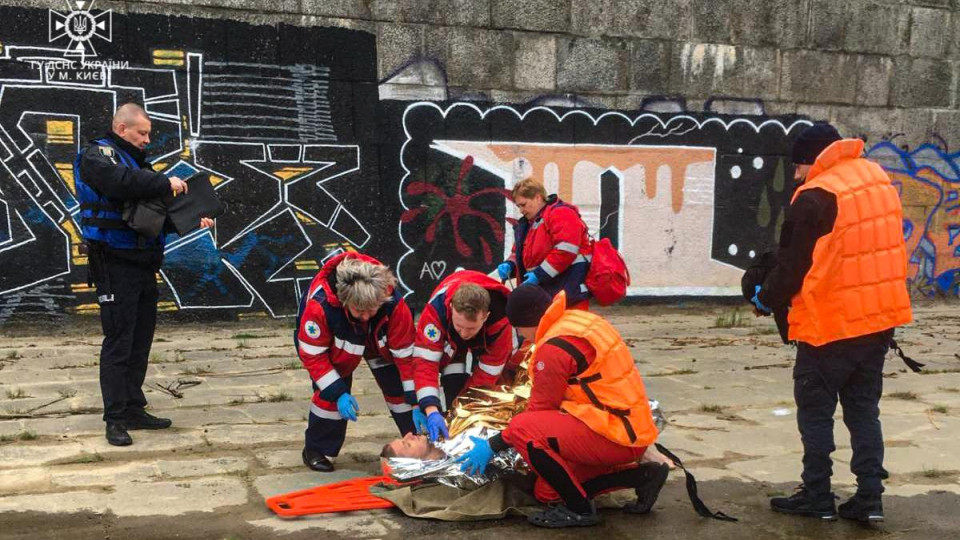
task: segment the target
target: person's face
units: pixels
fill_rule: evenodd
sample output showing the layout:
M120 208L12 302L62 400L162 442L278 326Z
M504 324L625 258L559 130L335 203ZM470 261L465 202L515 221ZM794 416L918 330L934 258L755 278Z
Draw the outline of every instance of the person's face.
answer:
M532 220L543 207L545 205L545 201L541 195L537 194L532 198L527 198L520 195L517 195L514 199L515 204L522 215L528 220Z
M796 164L795 167L794 179L797 184L801 184L805 181L809 171L812 165L806 164Z
M143 151L150 142L151 123L149 119L142 115L138 115L131 123L120 123L117 127L116 133L124 140Z
M394 451L396 457L427 459L432 448L426 435L417 435L412 433L408 433L401 438L396 439L387 445Z
M360 309L350 305L348 305L347 308L351 317L362 322L367 322L373 317L374 317L379 310L379 307L372 309Z
M489 315L489 312L485 312L477 316L475 320L471 320L467 317L459 313L455 308L451 308L452 315L451 317L453 326L462 339L469 340L476 336L482 328Z
M518 333L526 342L531 343L535 341L537 327L515 327Z

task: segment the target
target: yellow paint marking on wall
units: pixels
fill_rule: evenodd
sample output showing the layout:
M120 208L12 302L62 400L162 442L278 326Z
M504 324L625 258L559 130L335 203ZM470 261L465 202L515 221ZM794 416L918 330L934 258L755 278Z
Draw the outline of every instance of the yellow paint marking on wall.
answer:
M76 195L76 190L74 172L72 163L56 163L53 165L73 195Z
M153 53L153 65L183 66L185 62L184 59L184 52L177 50L155 50Z
M90 287L85 283L77 283L75 284L71 284L71 288L72 292L79 293L86 292L90 292L95 290L94 288Z
M333 243L325 244L324 243L323 247L327 252L340 248L344 249L347 252L358 252L353 246L349 244Z
M88 256L73 255L72 261L75 266L86 266L88 263Z
M78 305L75 309L76 313L81 314L88 314L95 313L99 312L99 305L96 303L92 303L90 304L84 304Z
M175 302L169 301L165 302L158 302L157 307L158 311L163 312L176 311L178 308Z
M273 173L276 176L286 181L301 175L305 173L315 170L311 167L285 167L280 170Z
M312 223L315 221L301 212L295 212L295 214L298 220L303 223Z
M225 181L225 179L221 177L214 175L210 175L210 181L212 186L215 186Z
M264 312L255 312L251 313L239 313L238 316L239 319L256 318L267 318L267 314Z
M75 144L74 131L74 122L71 120L60 121L62 120L47 120L46 125L48 142L56 144Z
M159 163L154 163L153 166L154 171L161 172L168 167L169 167L169 163L161 162L157 162Z
M316 261L310 260L303 261L295 261L295 266L297 270L318 270L319 267Z
M60 225L69 235L73 245L79 245L82 241L79 231L76 228L72 220L67 219Z

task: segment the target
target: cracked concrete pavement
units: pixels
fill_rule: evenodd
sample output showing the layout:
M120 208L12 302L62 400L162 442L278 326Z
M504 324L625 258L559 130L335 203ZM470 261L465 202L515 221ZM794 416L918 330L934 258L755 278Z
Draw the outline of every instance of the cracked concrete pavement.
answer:
M153 413L174 419L172 430L131 432L136 444L125 448L110 447L103 438L98 380L99 329L94 319L69 324L9 325L0 330L0 538L316 538L403 538L415 535L435 535L573 538L578 532L535 530L517 517L496 522L450 524L410 519L388 510L281 520L264 507L264 497L353 477L377 474L379 447L397 434L368 368L361 366L355 381L361 421L351 426L334 474L324 475L307 470L299 459L311 387L291 344L291 321L247 320L236 323L188 324L161 320L145 385ZM680 455L698 477L706 504L742 518L736 525L697 518L687 502L681 473L675 471L652 515L639 518L608 509L598 532L611 538L635 538L639 527L650 538L864 538L960 538L960 452L960 311L955 303L918 306L916 321L897 335L908 354L927 365L926 375L911 374L893 354L887 358L882 416L889 478L885 499L886 523L870 530L848 523L824 523L774 514L767 509L767 497L790 492L799 479L800 445L795 424L791 372L794 350L780 343L770 320L747 317L743 326L717 327L717 322L729 322L733 307L685 303L604 310L629 342L652 396L661 401L670 423L660 442ZM838 413L834 483L841 497L853 493L849 439Z

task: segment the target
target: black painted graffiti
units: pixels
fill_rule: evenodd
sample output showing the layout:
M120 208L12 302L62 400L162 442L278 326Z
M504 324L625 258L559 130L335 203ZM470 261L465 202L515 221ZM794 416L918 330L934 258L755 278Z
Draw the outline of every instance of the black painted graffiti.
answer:
M115 40L98 44L98 60L65 58L68 51L45 44L46 11L0 7L0 17L9 24L0 53L0 278L0 317L34 311L57 313L95 310L85 276L86 259L80 254L72 162L80 146L106 131L115 106L128 100L142 104L154 123L150 148L156 170L181 177L207 171L228 208L213 231L198 231L183 238L170 236L162 275L171 295L162 305L168 309L209 308L264 310L275 317L294 313L303 281L309 281L325 257L344 249L375 248L369 224L362 223L350 206L364 208L377 190L376 182L362 182L361 168L371 166L359 143L369 136L376 100L374 43L367 34L337 29L307 29L285 25L254 26L228 21L139 15L113 16Z

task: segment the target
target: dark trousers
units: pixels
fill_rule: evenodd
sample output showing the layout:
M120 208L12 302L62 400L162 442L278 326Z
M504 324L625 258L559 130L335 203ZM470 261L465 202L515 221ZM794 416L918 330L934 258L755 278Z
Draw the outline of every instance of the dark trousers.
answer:
M338 412L327 410L312 404L305 436L305 447L322 453L327 456L336 457L344 444L348 420L341 418ZM388 408L401 436L415 431L412 415L412 407L403 402L404 394L399 371L395 364L375 364L368 359L374 378L384 395ZM343 378L349 392L352 387L352 374Z
M147 404L142 388L145 376L157 318L158 289L153 265L136 265L104 257L98 264L96 286L104 337L100 354L100 383L104 406L104 422L122 422L127 412L136 409L143 409Z
M797 406L797 419L804 451L802 480L807 489L815 493L827 493L831 491L832 462L830 455L834 450L834 414L839 399L843 413L843 420L850 433L853 455L850 468L857 478L859 494L876 496L883 492L881 477L884 450L878 403L882 392L882 370L891 332L883 332L859 338L840 341L816 347L803 343L798 344L797 359L794 371L794 393Z

